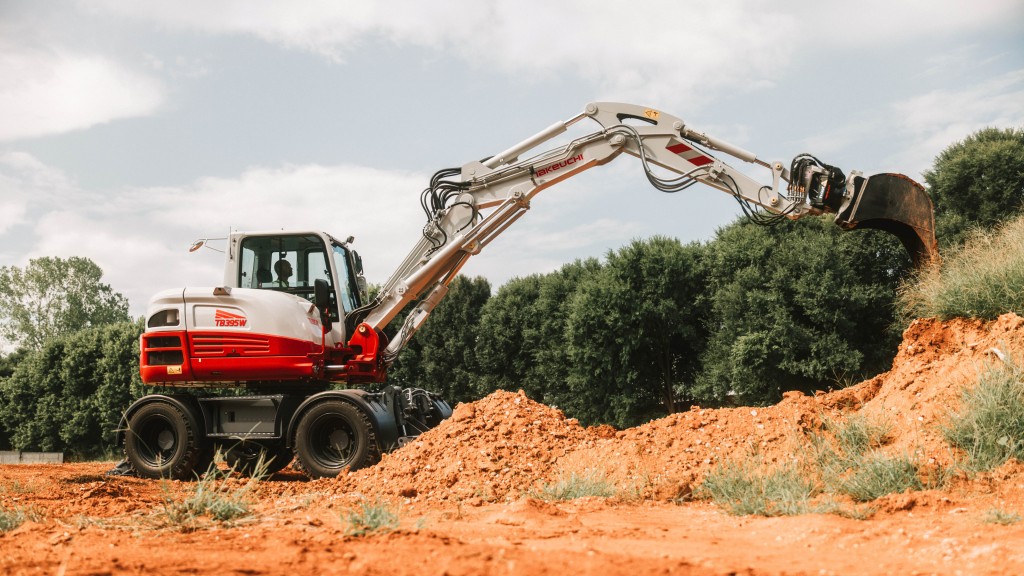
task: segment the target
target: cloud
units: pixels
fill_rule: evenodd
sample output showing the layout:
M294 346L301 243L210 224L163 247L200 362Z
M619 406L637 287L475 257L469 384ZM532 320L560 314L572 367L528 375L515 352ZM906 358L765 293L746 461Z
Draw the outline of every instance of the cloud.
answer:
M58 49L41 49L23 48L11 42L0 42L0 142L79 130L114 120L152 114L163 102L163 89L158 81L148 76L134 72L106 57L71 52Z
M426 219L420 207L419 194L430 178L425 174L382 170L354 165L286 165L278 167L252 167L231 178L202 178L183 186L86 190L58 170L25 153L0 154L0 183L4 184L5 200L22 206L18 225L0 229L0 245L18 255L17 266L39 256L83 256L93 259L104 271L104 281L129 298L133 315L141 315L150 296L161 289L183 286L213 286L223 282L223 254L206 249L190 254L187 249L196 238L224 238L230 230L325 231L340 239L355 235L355 247L363 256L369 282L385 282L417 242ZM621 178L636 179L631 170L613 169L598 175L563 184L535 198L535 208L468 265L464 273L486 275L496 287L509 278L553 270L581 255L598 257L640 235L659 232L656 225L639 223L650 216L625 198ZM709 218L682 197L668 201L677 213L667 227L683 230ZM211 247L225 248L224 240L212 240Z
M569 76L595 83L600 96L669 103L686 102L689 108L724 90L746 90L772 84L785 73L797 54L831 49L856 50L903 43L924 35L959 33L984 27L1007 26L1024 18L1024 10L1018 0L993 0L981 3L965 3L958 0L913 0L901 3L873 0L856 5L804 1L778 5L759 0L733 0L713 3L675 0L605 3L598 7L586 0L501 2L494 0L448 0L441 9L436 3L402 0L382 3L328 0L284 3L236 0L185 0L173 3L140 3L127 0L106 0L95 4L108 11L174 27L221 35L249 35L286 48L308 51L342 63L357 48L376 41L452 53L474 66L514 76L520 82Z

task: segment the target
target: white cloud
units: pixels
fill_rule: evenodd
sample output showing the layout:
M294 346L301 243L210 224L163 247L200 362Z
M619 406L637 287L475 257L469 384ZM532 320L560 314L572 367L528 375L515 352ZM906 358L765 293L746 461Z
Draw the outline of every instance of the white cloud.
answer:
M34 137L77 130L118 119L150 114L160 106L163 97L161 83L150 77L136 73L105 57L52 49L27 49L5 42L0 44L0 141Z
M127 0L105 0L94 4L104 9L169 26L219 34L247 34L287 48L313 52L341 62L358 46L373 41L453 52L472 65L513 75L520 81L569 76L596 83L601 96L667 103L685 102L689 108L707 99L717 89L746 90L771 84L786 71L797 53L837 48L848 50L902 43L916 37L1007 25L1024 17L1024 8L1018 0L993 0L971 4L957 0L913 0L898 3L876 0L856 4L807 1L779 5L759 0L736 0L711 3L681 0L655 0L643 3L607 2L597 6L589 0L507 2L476 0L449 0L442 5L416 0L373 2L327 0L281 3L268 0L185 0L173 3L140 3Z
M0 182L11 183L14 201L25 205L19 231L0 230L0 246L14 246L23 266L28 259L41 256L86 256L104 269L104 281L129 298L134 316L142 314L149 297L158 290L179 286L212 286L223 279L223 255L207 250L191 253L186 250L195 238L226 236L228 230L322 230L341 238L354 235L370 282L385 282L417 241L425 220L418 197L429 176L359 166L288 165L275 168L253 167L232 178L204 178L183 186L87 191L58 171L23 153L0 155ZM624 168L565 184L538 196L534 210L474 259L464 272L485 275L497 286L512 277L553 270L581 254L599 256L637 236L659 231L638 223L641 216L627 199L619 178L637 176ZM697 211L682 197L669 202L678 213L669 225L684 232L688 221L708 221L707 215ZM224 241L211 241L212 247L223 248ZM597 208L604 208L601 218L593 216ZM640 183L643 194L655 194Z

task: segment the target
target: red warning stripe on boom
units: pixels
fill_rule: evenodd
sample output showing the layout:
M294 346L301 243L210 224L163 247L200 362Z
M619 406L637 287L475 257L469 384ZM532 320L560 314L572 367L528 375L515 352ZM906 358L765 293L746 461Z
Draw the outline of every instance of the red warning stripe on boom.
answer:
M667 150L678 155L685 160L696 166L702 166L714 162L714 160L695 149L681 142L677 142L666 147Z

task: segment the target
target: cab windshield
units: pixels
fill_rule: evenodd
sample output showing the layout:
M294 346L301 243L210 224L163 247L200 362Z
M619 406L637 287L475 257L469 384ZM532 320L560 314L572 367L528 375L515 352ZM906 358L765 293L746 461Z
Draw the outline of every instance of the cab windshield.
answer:
M241 245L238 286L244 288L267 289L286 292L300 296L312 302L314 298L313 287L317 279L325 280L331 288L330 315L336 322L339 318L339 314L331 266L332 261L341 280L340 291L343 309L348 313L357 307L358 301L349 270L347 252L343 246L333 243L329 252L322 238L316 235L283 235L279 236L252 236L244 238Z

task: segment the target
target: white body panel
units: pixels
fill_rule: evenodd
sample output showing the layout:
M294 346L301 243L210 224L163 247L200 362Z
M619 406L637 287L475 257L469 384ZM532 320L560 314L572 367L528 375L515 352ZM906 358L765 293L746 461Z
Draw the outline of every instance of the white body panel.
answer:
M321 342L321 325L318 313L311 303L297 296L270 290L231 288L226 294L218 295L213 292L225 290L211 287L183 288L162 291L151 298L146 317L151 317L162 310L176 310L180 322L176 325L149 327L147 331L171 331L184 329L188 330L269 334L284 338L307 341L317 344ZM334 346L329 332L327 346Z

